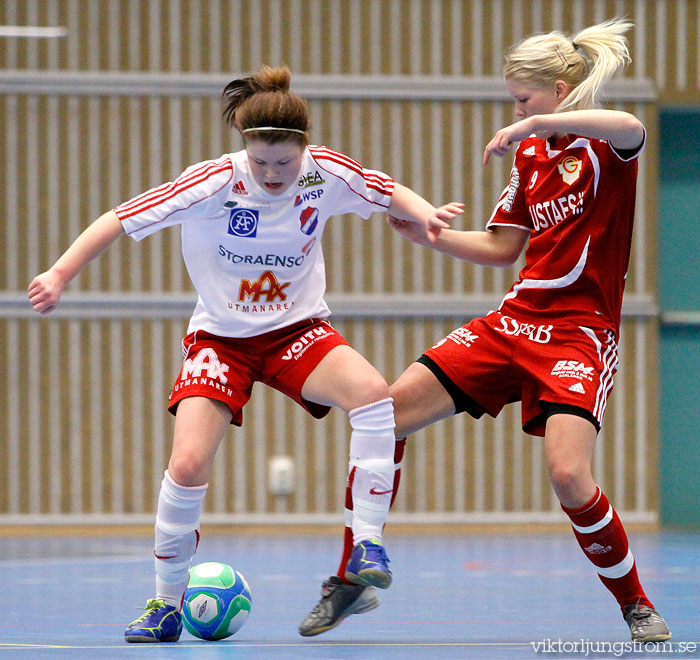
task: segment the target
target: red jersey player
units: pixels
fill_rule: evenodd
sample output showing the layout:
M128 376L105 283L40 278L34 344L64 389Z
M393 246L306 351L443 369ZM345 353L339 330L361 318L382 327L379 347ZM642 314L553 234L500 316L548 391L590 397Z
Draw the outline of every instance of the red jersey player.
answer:
M617 19L583 30L571 39L557 32L528 38L508 52L504 69L505 82L515 102L516 123L499 130L484 150L484 165L492 155L504 156L519 142L509 182L483 232L444 230L431 246L406 222L390 218L390 223L406 238L458 258L485 265L502 266L513 264L527 244L525 265L498 310L458 328L438 342L405 371L389 390L394 400L398 439L458 412L496 416L507 403L521 400L523 430L543 437L551 482L581 547L619 604L634 641L662 641L671 635L642 588L623 525L592 477L592 455L617 363L617 344L624 281L629 259L635 200L637 161L645 142L645 128L632 114L594 108L597 89L629 58L624 34L632 25ZM396 462L401 461L402 441L397 441Z

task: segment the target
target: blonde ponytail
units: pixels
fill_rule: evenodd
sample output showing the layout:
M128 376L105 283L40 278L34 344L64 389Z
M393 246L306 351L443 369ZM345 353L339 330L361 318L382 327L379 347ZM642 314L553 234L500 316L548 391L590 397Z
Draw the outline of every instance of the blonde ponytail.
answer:
M516 45L507 53L504 68L504 76L535 87L547 86L561 79L574 90L557 107L556 111L583 109L595 107L598 93L603 84L615 74L618 69L630 61L627 41L624 35L634 24L625 20L616 18L584 29L572 37L556 32L530 37Z

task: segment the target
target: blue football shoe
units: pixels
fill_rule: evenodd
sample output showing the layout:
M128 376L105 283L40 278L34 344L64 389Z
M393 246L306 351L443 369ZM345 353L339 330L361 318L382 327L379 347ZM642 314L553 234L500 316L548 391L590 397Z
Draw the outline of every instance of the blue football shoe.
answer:
M392 580L392 573L388 566L389 560L384 548L377 539L372 538L358 543L354 548L345 570L345 578L352 583L367 586L372 586L383 589L389 588Z
M165 604L164 600L154 599L148 599L145 613L127 626L124 634L126 642L178 642L183 628L182 615L177 608Z

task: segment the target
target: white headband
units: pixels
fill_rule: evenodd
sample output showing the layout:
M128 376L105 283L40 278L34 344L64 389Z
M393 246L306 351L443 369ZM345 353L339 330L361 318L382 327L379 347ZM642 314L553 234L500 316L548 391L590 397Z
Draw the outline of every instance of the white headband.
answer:
M240 132L243 134L250 132L257 131L283 131L297 133L303 135L307 133L299 129L267 126L262 127L253 127L244 129Z

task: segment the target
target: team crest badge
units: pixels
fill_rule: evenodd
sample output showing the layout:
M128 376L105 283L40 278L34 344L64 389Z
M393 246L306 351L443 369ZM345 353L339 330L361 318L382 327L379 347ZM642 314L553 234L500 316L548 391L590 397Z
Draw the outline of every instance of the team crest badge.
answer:
M582 161L572 156L567 156L558 164L558 168L563 180L566 184L571 185L579 179L582 167Z
M234 208L230 213L228 228L228 233L232 235L244 238L252 238L256 237L259 216L257 210L242 208Z
M302 232L308 235L312 234L316 228L318 223L318 209L314 207L307 207L300 213L300 227Z

